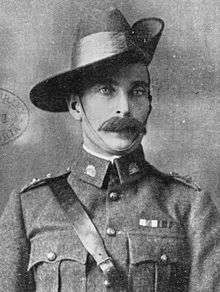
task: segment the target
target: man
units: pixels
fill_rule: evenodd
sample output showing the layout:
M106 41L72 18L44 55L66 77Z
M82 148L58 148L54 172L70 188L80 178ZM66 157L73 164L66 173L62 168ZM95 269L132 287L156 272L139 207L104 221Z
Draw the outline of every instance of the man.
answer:
M142 19L131 27L118 9L112 9L108 11L96 11L78 25L72 60L72 69L66 73L60 74L38 84L31 90L31 100L40 109L57 112L69 110L70 114L81 123L83 136L83 146L71 170L57 177L50 177L34 182L17 194L12 195L1 219L0 248L1 260L0 291L155 291L184 291L201 292L220 291L219 261L219 215L209 195L201 191L196 185L181 177L163 174L145 161L141 141L146 131L145 127L151 110L150 81L148 67L163 29L163 21L156 18Z

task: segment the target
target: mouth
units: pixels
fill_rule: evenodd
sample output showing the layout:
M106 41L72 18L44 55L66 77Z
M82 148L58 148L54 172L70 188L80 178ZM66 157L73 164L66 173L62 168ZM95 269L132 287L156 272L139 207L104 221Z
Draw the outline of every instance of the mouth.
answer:
M126 141L130 141L131 142L135 140L139 134L135 131L131 131L131 129L123 129L125 130L117 131L102 131L104 135L110 135L109 137L113 139L117 139Z
M116 131L114 130L110 131L112 130L102 131L108 133L112 133L120 135L134 135L138 133L136 130L136 129L129 128L126 128L122 129Z

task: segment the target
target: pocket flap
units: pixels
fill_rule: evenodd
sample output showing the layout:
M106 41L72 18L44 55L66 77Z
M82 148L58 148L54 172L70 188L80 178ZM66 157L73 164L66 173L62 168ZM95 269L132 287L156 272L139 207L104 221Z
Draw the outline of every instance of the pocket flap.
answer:
M189 257L186 251L187 249L185 239L172 236L163 237L161 236L156 236L150 235L146 233L129 233L129 240L130 260L131 264L135 264L146 261L159 262L166 264L170 262L183 262L187 261ZM189 252L189 247L188 250Z
M43 234L39 236L34 237L31 241L31 248L28 269L29 270L35 265L41 262L53 263L58 261L65 260L71 260L76 261L82 264L86 263L87 256L87 252L80 241L76 239L75 235L71 234L70 232L66 233L60 231L55 233L49 234Z

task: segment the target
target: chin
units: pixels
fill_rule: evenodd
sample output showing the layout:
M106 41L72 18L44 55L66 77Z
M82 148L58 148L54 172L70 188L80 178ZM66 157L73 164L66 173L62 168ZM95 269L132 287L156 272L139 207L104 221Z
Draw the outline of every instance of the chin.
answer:
M121 151L125 150L133 143L134 137L129 138L127 137L121 137L117 134L113 133L108 136L110 137L105 137L105 139L103 139L107 145L111 147L113 149L117 151Z

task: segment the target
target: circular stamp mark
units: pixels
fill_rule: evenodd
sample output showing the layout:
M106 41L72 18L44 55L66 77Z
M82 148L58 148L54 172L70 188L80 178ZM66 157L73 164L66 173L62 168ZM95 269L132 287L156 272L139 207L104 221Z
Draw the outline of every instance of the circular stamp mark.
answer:
M23 101L18 97L11 92L7 90L0 88L0 145L3 145L13 140L14 140L22 134L25 130L28 124L29 120L29 112L27 107Z

